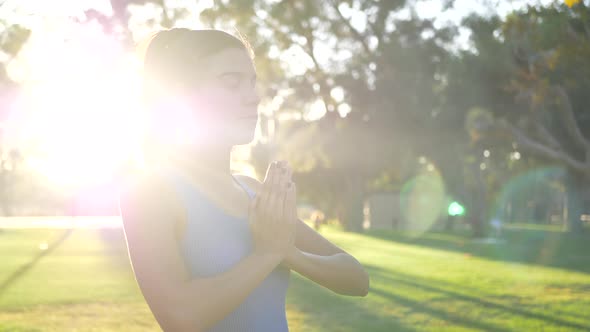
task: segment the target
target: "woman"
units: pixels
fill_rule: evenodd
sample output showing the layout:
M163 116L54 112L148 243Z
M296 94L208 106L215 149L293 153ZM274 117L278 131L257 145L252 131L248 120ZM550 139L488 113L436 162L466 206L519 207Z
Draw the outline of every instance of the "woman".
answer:
M148 141L153 162L158 161L160 167L129 179L120 194L120 206L130 258L137 282L158 323L166 331L288 331L285 309L285 296L291 269L342 295L364 296L368 293L369 281L368 275L358 261L298 219L296 213L296 191L289 166L284 162L271 162L262 183L250 177L230 174L230 153L233 146L251 142L256 124L258 97L255 87L256 76L250 49L245 42L222 31L206 30L171 29L159 32L149 41L144 60L144 97L153 119Z

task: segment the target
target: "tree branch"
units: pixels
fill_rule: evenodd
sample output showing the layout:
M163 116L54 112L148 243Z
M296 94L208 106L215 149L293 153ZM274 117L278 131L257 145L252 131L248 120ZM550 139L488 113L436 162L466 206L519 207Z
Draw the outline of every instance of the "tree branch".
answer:
M550 147L558 151L559 151L563 150L561 145L557 139L548 131L546 127L536 120L534 122L535 129L540 139L544 140L549 146Z
M320 89L319 96L323 101L327 112L330 105L335 109L335 105L333 105L332 100L329 94L328 87L326 82L327 76L324 71L321 67L315 55L314 50L315 38L309 24L305 27L301 24L299 24L299 27L302 31L303 36L306 40L307 52L315 66L315 70L314 73L316 77L316 82L320 85Z
M539 112L542 110L538 107L531 106L531 111L532 117L531 115L532 121L538 138L543 141L547 144L552 148L558 151L562 151L563 149L561 144L555 137L543 124L539 118ZM534 103L530 102L531 105Z
M557 161L564 162L569 167L575 171L585 175L585 176L590 177L590 168L586 163L577 160L562 151L556 150L530 138L520 129L510 123L504 122L500 127L510 132L512 136L522 148L541 157Z
M560 105L564 115L563 119L568 133L578 145L584 149L587 153L590 152L590 140L586 139L582 133L575 118L570 100L568 95L564 88L560 85L555 85L553 88L554 93L558 96Z
M348 19L346 19L338 7L338 3L333 0L329 3L331 3L333 8L336 12L340 18L341 20L347 27L351 32L358 42L360 42L364 50L367 54L371 54L371 51L362 34L353 27Z

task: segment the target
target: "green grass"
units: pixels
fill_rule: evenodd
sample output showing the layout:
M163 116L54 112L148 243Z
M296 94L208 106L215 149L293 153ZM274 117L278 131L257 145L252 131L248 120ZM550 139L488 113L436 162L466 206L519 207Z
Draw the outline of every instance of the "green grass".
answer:
M345 233L327 226L320 232L359 259L371 275L371 291L365 298L340 296L293 273L287 299L288 318L291 331L590 331L590 246L588 238L556 232L511 229L505 235L507 243L498 245L473 242L461 236L441 233L414 234L377 231L360 234ZM0 331L159 331L158 327L142 297L129 264L121 230L80 230L67 234L65 230L5 230L0 233ZM41 251L38 244L47 241L50 249Z

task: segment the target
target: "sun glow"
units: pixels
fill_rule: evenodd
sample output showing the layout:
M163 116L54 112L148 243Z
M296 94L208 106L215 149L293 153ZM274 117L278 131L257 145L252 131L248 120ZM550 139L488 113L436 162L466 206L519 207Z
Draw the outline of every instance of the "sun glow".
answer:
M45 31L32 35L18 59L11 62L8 73L20 81L22 88L19 96L18 108L12 111L19 112L18 135L19 145L24 149L34 150L35 158L29 160L30 166L58 184L63 185L101 182L111 177L119 165L130 160L137 154L140 135L143 124L137 105L138 70L139 64L132 54L124 49L118 41L104 34L97 24L78 25L73 36L65 40L52 38L55 34Z

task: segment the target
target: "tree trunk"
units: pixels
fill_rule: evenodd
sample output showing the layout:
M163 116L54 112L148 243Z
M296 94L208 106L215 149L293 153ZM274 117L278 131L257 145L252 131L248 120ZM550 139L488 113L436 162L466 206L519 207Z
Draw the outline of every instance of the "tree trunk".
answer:
M583 212L582 201L583 190L587 181L579 175L571 174L567 174L565 183L566 187L564 210L564 219L565 221L564 226L567 231L574 233L579 233L583 231L581 216Z
M362 222L363 224L363 211L364 189L361 184L363 180L357 176L350 176L347 180L347 194L345 195L346 203L344 207L343 219L342 222L344 227L347 231L358 232L363 232Z
M350 199L345 216L345 223L347 231L358 232L362 232L363 230L362 224L363 220L363 216L362 212L363 206L363 202L361 197L355 197Z
M470 225L473 237L478 238L484 237L486 232L485 222L487 221L487 197L486 184L479 166L479 163L475 162L470 165L470 169L473 181L470 192L470 206L467 217Z
M0 164L0 208L4 216L12 216L12 207L11 182L9 178L9 175L5 168L3 160Z
M454 230L454 226L457 221L458 218L455 216L451 215L447 215L445 221L444 231L451 232Z

